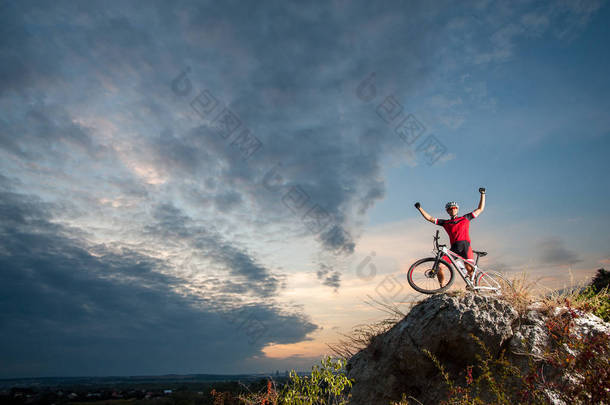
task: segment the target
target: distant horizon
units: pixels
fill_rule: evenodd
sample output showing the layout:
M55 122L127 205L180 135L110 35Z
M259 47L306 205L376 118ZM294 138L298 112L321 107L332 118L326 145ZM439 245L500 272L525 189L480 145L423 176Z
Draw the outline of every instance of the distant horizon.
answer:
M195 377L199 376L204 377L247 377L270 376L277 376L275 371L271 374L262 372L258 373L246 373L224 374L205 373L183 374L171 374L149 375L119 375L97 376L70 376L40 377L24 377L0 378L0 382L18 381L25 380L47 380L64 379L68 380L91 379L109 379L113 378L132 379L136 379L174 377ZM294 370L298 374L307 374L311 373L311 370ZM286 372L291 372L292 370L284 370L280 372L280 376L284 378Z
M461 216L478 208L480 187L486 187L486 209L470 223L471 248L488 252L480 267L515 275L526 273L542 292L584 282L610 263L608 156L610 148L610 47L610 7L605 0L566 2L438 1L330 1L200 2L145 2L3 2L0 11L3 43L0 62L0 378L48 378L34 376L147 376L204 374L202 367L223 375L266 373L258 370L310 370L353 326L373 322L384 316L368 302L376 300L405 310L421 296L407 284L406 272L413 262L431 255L433 234L443 229L425 220L413 206L417 201L434 218L447 218L445 203L456 201ZM465 289L459 278L452 288Z

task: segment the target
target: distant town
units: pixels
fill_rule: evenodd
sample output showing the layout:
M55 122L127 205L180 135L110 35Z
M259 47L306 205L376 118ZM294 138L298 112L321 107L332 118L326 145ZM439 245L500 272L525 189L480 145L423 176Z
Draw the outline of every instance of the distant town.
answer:
M65 377L0 379L0 404L26 404L39 405L91 403L99 402L119 404L128 399L132 403L146 403L150 400L156 403L174 403L179 399L180 403L195 404L213 404L212 390L230 393L234 395L247 392L257 392L265 387L267 380L271 379L280 384L287 380L289 371L277 371L267 374L213 375L209 374L115 377ZM308 375L304 371L298 375Z

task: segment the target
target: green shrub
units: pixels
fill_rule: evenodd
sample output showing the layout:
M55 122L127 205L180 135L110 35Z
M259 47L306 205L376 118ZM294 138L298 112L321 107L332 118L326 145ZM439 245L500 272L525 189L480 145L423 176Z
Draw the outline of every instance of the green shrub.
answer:
M590 312L601 318L606 322L610 322L610 293L607 286L598 291L593 285L587 287L581 292L575 295L573 302L574 307Z
M345 374L345 361L341 359L334 359L327 357L321 361L322 367L314 366L310 377L299 377L293 370L290 375L290 380L281 395L279 404L294 405L316 405L320 404L335 405L343 405L347 403L347 396L344 392L352 387L352 380L348 379Z
M348 392L354 381L347 378L345 369L346 361L342 359L334 359L326 356L321 362L321 366L314 366L310 376L300 377L293 369L290 373L290 379L279 391L271 381L268 382L266 393L258 393L240 397L241 402L250 405L346 405L349 397Z

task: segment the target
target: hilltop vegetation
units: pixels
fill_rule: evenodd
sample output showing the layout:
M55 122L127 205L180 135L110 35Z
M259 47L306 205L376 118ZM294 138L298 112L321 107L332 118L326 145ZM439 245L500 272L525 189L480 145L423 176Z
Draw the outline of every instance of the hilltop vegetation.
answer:
M522 280L516 283L516 292L500 300L467 293L442 294L433 296L414 306L406 316L397 322L383 322L368 328L357 328L355 337L342 342L343 346L334 348L337 353L349 353L345 358L348 362L344 368L342 363L327 359L315 370L310 379L292 380L281 388L270 383L264 392L240 398L240 404L349 404L354 405L461 404L610 404L610 324L610 295L608 291L609 272L601 268L589 286L570 293L542 297L530 295L528 284Z

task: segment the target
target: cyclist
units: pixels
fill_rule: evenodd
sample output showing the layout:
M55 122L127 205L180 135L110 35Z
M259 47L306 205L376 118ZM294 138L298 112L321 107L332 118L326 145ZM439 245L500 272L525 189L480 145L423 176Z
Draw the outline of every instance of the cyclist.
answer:
M470 278L475 268L470 263L474 264L474 256L470 244L469 227L470 221L477 217L484 210L485 204L485 188L479 188L480 196L480 201L477 209L463 216L458 217L459 205L453 201L447 203L445 207L447 212L451 218L450 220L437 219L429 215L421 206L419 202L415 203L415 206L426 220L443 227L449 236L451 246L450 250L462 257L466 259L464 263ZM437 275L441 288L443 285L444 275L440 267Z

